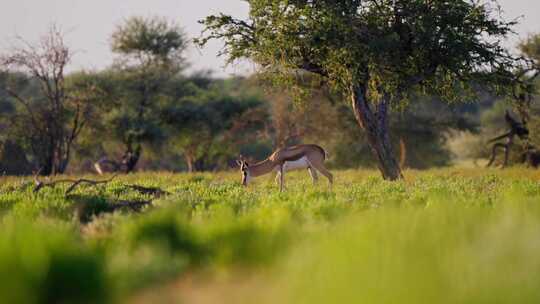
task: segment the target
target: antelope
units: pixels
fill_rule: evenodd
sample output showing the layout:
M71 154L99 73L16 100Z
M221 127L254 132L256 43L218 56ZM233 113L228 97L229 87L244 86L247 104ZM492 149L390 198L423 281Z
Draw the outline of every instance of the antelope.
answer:
M116 172L121 170L121 164L104 156L94 163L94 168L99 175L102 175L108 172Z
M102 175L107 172L117 172L122 171L127 174L131 172L136 164L140 156L141 150L140 145L133 153L130 148L125 152L121 159L121 161L117 161L110 159L106 156L104 156L94 163L94 168L99 175Z
M332 186L333 180L333 175L325 168L324 164L327 154L323 148L317 145L309 144L303 144L279 149L274 152L266 159L255 164L251 165L241 156L237 163L240 167L242 174L242 184L246 187L253 178L273 172L277 172L276 178L276 182L279 183L280 191L283 191L284 185L284 173L291 170L308 169L314 183L318 182L318 176L317 171L326 177Z

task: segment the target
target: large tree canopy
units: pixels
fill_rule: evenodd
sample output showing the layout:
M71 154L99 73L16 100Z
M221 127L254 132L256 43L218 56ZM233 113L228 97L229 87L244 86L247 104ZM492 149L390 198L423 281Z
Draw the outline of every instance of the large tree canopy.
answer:
M503 49L502 42L512 31L513 21L503 21L496 1L456 0L319 0L251 0L248 20L240 20L224 14L209 16L202 21L206 28L202 37L196 41L202 46L211 39L223 39L226 44L222 52L231 61L243 58L248 58L259 64L264 72L282 78L302 70L318 74L330 85L350 98L357 121L364 130L384 178L396 179L401 177L401 172L393 153L388 132L388 115L391 105L409 99L412 93L419 92L436 95L451 101L462 99L474 92L474 87L479 85L500 93L506 93L515 83L517 71L523 69L527 62Z
M183 53L187 45L187 40L181 28L177 25L159 17L144 18L136 16L128 19L122 24L118 26L112 35L111 47L112 51L120 56L119 58L122 64L131 63L137 66L163 64L176 68L184 62Z
M142 151L142 143L156 142L162 135L159 113L161 108L165 107L170 100L163 96L162 92L167 84L183 70L184 60L182 56L187 44L187 38L180 27L162 18L156 17L147 18L139 17L132 17L119 26L112 35L111 46L113 52L117 55L115 67L111 71L111 81L117 84L113 89L110 95L116 105L105 117L115 128L115 135L124 142L126 149L123 158L127 172L134 170Z
M529 109L532 101L537 90L537 84L536 82L537 78L540 74L540 33L535 35L531 35L525 40L520 43L519 48L521 52L530 62L530 66L520 72L519 75L520 86L514 91L514 96L517 101L521 102L521 106L525 105Z

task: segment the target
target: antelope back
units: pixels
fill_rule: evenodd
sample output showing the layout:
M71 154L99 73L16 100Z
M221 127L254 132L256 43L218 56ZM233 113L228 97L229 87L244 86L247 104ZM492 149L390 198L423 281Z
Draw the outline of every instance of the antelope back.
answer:
M297 145L277 150L268 158L271 160L277 162L295 161L303 157L314 158L318 158L322 157L323 161L325 157L325 151L320 147L316 145Z

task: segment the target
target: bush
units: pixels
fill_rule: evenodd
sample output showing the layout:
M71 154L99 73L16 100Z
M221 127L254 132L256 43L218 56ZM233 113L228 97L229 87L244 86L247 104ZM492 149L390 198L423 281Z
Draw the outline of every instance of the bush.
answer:
M0 237L0 291L3 303L103 303L108 301L107 281L103 259L101 255L85 246L74 237L73 231L64 225L38 224L21 221L12 221L3 224L3 231Z

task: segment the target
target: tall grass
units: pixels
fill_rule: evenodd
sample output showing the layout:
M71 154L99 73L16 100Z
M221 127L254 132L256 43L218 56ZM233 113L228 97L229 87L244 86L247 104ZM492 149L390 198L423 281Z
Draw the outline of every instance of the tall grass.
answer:
M526 202L500 201L508 205L500 208L453 205L449 196L446 203L441 201L424 208L396 208L373 210L351 217L326 231L314 240L297 249L280 275L286 282L285 286L293 286L287 291L289 303L537 303L540 299L538 285L540 281L540 215L535 208L529 209Z
M0 294L10 303L77 303L116 302L142 289L152 288L179 279L186 273L245 270L263 274L269 302L298 303L477 303L538 302L540 278L540 172L518 168L505 171L450 169L406 173L405 181L392 183L381 180L377 172L352 170L336 172L337 182L331 189L325 182L313 187L305 172L287 175L287 192L279 193L271 178L263 179L246 189L239 185L237 173L191 174L147 173L125 176L103 187L80 186L69 198L62 195L65 188L45 189L36 194L24 179L4 178L0 193ZM106 206L118 200L153 200L153 205L139 213L126 210L110 215ZM129 183L160 187L172 194L158 199L137 193L123 186Z

